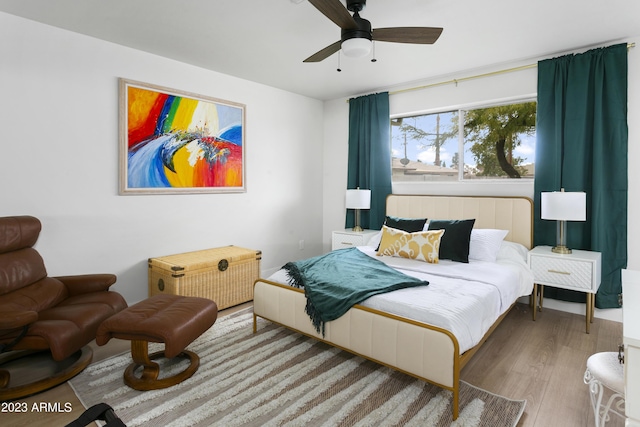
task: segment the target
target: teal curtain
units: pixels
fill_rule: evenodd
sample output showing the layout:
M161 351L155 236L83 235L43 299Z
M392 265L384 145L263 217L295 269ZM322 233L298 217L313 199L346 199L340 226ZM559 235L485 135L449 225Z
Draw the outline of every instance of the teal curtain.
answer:
M390 116L389 111L389 97L388 92L384 92L350 99L349 104L348 176L347 189L354 189L358 188L371 190L371 209L361 211L360 225L365 229L380 229L385 219L386 198L391 192ZM355 220L355 214L353 210L348 210L346 216L346 228L353 227Z
M585 191L587 195L587 222L567 222L567 245L571 248L598 251L602 253L602 279L595 305L600 308L620 307L618 296L621 292L621 269L626 267L627 259L627 148L628 140L627 117L627 48L625 43L609 47L538 62L537 146L535 168L534 200L535 206L534 245L555 245L556 221L540 220L540 193L550 191ZM548 288L544 295L571 301L584 301L584 294Z

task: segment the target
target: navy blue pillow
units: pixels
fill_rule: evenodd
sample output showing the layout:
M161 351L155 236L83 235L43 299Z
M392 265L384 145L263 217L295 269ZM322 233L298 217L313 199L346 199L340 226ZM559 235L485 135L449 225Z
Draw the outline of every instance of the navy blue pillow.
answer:
M406 232L411 233L422 231L427 220L426 218L414 219L416 218L403 218L390 216L386 216L384 225L391 228L402 230Z
M476 219L470 219L466 220L430 220L428 230L435 230L444 229L445 232L441 239L439 253L439 258L465 263L469 263L469 248L471 232Z
M406 232L411 233L422 231L427 220L426 218L406 218L387 216L386 215L384 225L388 227L401 230ZM379 250L379 244L378 246L375 251Z

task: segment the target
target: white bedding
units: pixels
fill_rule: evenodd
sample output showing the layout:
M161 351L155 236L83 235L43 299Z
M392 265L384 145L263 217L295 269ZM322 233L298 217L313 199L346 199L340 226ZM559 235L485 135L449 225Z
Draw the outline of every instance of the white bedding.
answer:
M525 253L515 244L504 241L496 262L470 260L468 264L442 260L437 265L398 257L376 256L374 247L370 246L357 247L363 252L408 275L426 280L430 285L399 290L374 296L362 302L361 305L430 324L450 331L457 337L461 353L477 345L491 326L519 297L530 295L533 285L533 277L523 257ZM288 280L285 270L279 270L268 279L286 285Z

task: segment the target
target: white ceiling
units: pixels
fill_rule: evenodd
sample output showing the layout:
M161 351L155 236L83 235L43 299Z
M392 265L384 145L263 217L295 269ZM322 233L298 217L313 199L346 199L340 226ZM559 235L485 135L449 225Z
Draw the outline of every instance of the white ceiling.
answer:
M445 28L440 38L434 45L410 45L378 42L375 46L377 62L373 63L367 59L341 59L342 72L338 72L338 54L320 63L302 63L304 59L340 38L340 29L305 0L0 0L0 10L5 12L220 72L323 100L353 96L466 70L471 70L504 63L548 56L622 40L640 35L640 0L487 0L370 0L360 16L371 21L374 28L400 26L432 26Z

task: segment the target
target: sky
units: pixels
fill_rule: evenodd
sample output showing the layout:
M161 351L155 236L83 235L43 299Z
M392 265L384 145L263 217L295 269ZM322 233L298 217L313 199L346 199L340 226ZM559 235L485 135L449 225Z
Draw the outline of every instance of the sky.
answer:
M424 163L433 164L435 159L435 151L433 147L420 147L423 142L407 138L407 157L411 160L419 160ZM427 141L432 142L438 132L437 119L437 114L433 114L412 118L404 118L405 122L419 128L432 135ZM514 155L524 159L523 164L533 163L535 159L535 137L523 136L521 145L514 150ZM440 158L443 165L449 167L453 156L458 150L458 142L457 138L451 138L440 148ZM399 158L404 158L404 137L397 126L392 126L392 156ZM440 133L449 132L452 126L452 118L455 113L440 113ZM471 152L467 151L465 154L465 164L474 166L476 162Z

